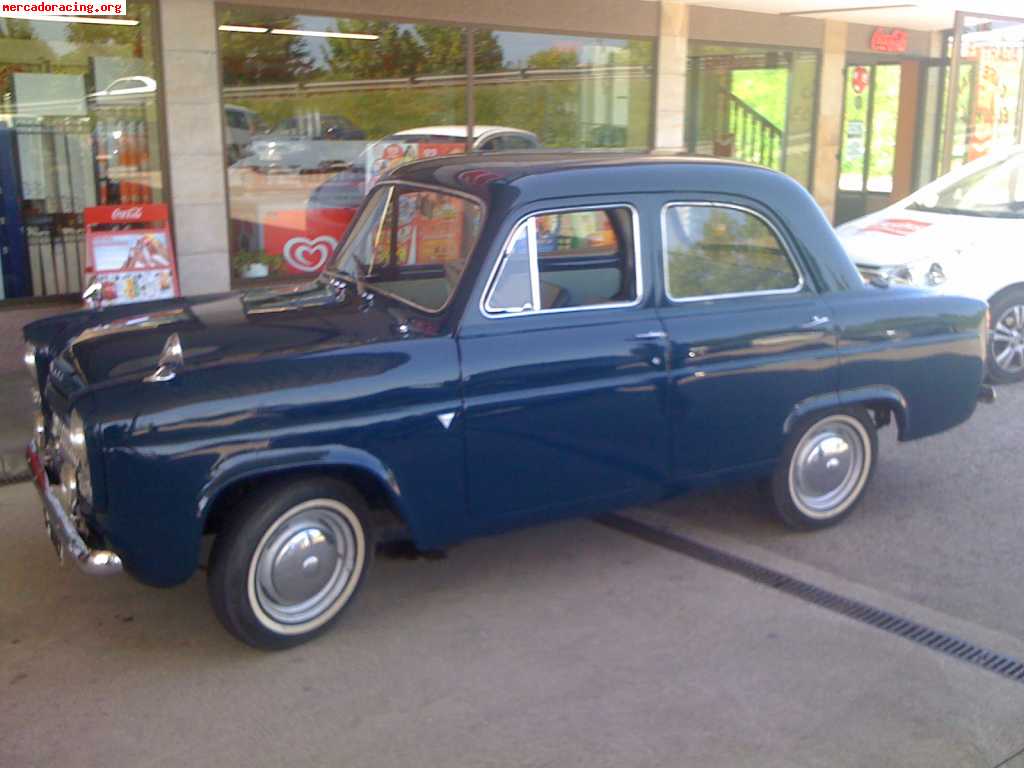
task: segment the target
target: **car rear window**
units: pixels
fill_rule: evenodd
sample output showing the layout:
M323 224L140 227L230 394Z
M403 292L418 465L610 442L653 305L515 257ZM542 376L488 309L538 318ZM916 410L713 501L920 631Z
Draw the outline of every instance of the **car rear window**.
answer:
M775 231L759 214L738 207L714 204L680 204L667 207L663 213L664 258L668 296L674 300L705 299L712 297L797 290L801 284L800 275Z

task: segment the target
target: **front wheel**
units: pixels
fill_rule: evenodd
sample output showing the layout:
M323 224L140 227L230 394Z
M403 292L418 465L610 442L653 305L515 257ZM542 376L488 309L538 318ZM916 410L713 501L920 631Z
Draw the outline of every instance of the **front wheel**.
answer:
M1015 291L991 301L991 326L989 334L988 357L988 371L990 379L997 383L1012 383L1024 380L1024 292Z
M213 609L225 628L243 642L262 649L280 649L297 645L323 632L352 600L365 577L373 555L372 535L368 526L365 502L348 484L326 478L308 478L275 485L245 501L216 539L210 560L208 586Z
M859 408L832 412L807 419L791 436L773 478L772 488L775 507L782 520L790 527L801 530L812 530L834 525L849 514L862 497L870 479L877 456L877 434L868 412Z

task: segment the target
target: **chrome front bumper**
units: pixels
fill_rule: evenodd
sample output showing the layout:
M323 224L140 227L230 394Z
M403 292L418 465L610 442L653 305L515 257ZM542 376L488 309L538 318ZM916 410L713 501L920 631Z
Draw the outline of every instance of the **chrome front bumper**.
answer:
M30 443L26 452L26 460L42 500L44 512L44 521L48 535L56 550L58 558L62 564L67 554L81 570L91 575L110 575L122 572L121 558L110 550L91 549L85 542L59 500L53 492L42 460L34 443Z

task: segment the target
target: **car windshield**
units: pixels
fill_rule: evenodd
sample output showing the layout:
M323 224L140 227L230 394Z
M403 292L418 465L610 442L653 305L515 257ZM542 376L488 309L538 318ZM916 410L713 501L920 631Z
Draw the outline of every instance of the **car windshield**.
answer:
M1024 152L1019 152L996 164L985 168L955 182L939 192L919 197L910 207L917 210L966 215L1012 218L1024 218Z
M365 289L390 295L420 309L433 312L441 310L454 294L480 230L483 212L480 204L462 196L424 188L387 184L373 191L338 255L332 272L360 282Z

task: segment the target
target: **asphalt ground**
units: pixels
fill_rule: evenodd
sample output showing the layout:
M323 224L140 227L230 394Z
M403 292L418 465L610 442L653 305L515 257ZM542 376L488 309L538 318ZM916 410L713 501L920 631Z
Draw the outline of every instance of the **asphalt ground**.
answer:
M20 483L0 490L0 712L0 766L98 765L650 766L1014 766L1024 763L1024 685L652 543L590 521L561 523L466 543L439 560L379 558L360 598L328 635L292 651L268 655L242 646L221 630L207 604L203 574L174 590L151 590L122 577L95 579L58 567L43 529L34 488ZM900 445L883 432L882 461L863 505L838 528L811 534L790 534L775 521L754 488L729 489L625 511L622 515L1024 660L1024 621L1020 608L1021 452L1024 388L1003 388L999 404L982 408L966 426L928 441Z

